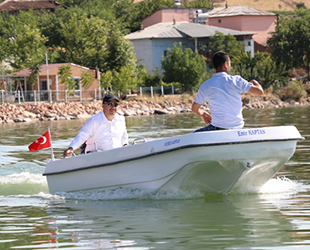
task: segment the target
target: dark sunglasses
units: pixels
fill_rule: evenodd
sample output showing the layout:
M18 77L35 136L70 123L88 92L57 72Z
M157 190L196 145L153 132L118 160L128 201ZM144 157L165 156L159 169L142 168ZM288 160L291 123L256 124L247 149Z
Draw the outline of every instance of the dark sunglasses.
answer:
M112 106L117 107L118 105L118 103L107 103L108 108L109 107L114 107Z

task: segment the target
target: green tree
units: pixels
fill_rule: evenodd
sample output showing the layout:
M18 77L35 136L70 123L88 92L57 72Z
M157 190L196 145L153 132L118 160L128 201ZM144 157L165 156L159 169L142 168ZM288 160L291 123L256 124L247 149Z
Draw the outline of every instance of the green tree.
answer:
M92 73L91 72L83 71L81 73L81 79L80 81L83 87L87 87L88 86L94 81L94 77Z
M168 50L166 57L162 58L161 64L163 71L164 77L164 81L168 83L173 82L179 82L181 85L183 91L187 91L192 92L201 83L205 76L206 72L206 64L203 56L200 55L189 48L188 48L183 51L182 45L181 43L177 44L175 43L173 48Z
M16 38L11 42L10 46L10 50L11 54L10 61L11 66L17 70L29 67L33 65L43 63L45 58L45 52L46 50L45 43L47 39L40 33L39 29L31 27L26 24L22 26L18 26Z
M9 47L9 40L5 38L0 36L0 62L4 61L9 55L8 51Z
M113 72L111 71L106 71L101 74L101 88L105 89L112 88L113 74Z
M0 12L0 61L2 61L8 58L10 54L9 52L10 44L10 40L11 42L13 37L14 39L14 17L10 16L7 12Z
M71 66L69 65L64 65L60 67L59 68L58 73L60 82L61 84L65 84L66 88L68 91L68 93L73 93L75 89L75 83L72 77L72 73Z
M273 51L272 55L275 59L277 64L284 63L288 69L300 67L306 69L308 73L308 78L310 78L310 48L309 44L310 36L310 10L308 9L300 8L295 11L295 18L287 17L280 17L275 30L267 41L268 45L272 47Z
M37 83L37 76L38 76L40 72L40 68L41 64L39 63L34 63L34 64L30 66L30 72L31 72L28 79L28 82L33 85Z
M185 1L182 3L182 7L187 8L211 8L211 4L209 0L199 0L195 1Z
M141 64L142 65L137 66L136 70L137 80L137 84L138 86L136 87L141 86L149 86L147 85L146 85L150 80L152 77L147 71L145 65Z
M17 70L35 65L44 62L45 47L46 37L42 35L37 25L39 23L31 10L28 12L20 12L18 16L9 15L8 13L2 12L0 14L0 57L1 61L5 60L10 63L14 70Z
M55 48L60 48L61 43L64 39L63 35L63 31L61 26L61 22L66 22L62 16L60 15L57 16L56 13L49 13L42 15L38 16L39 22L38 21L38 26L40 29L42 35L48 38L48 40L46 43L46 47L48 48L52 48L57 49ZM60 10L56 12L60 13Z
M286 81L287 79L287 73L286 66L282 63L281 62L278 66L276 63L273 59L269 53L257 53L255 56L257 64L257 78L261 81L263 88L267 88L271 86L271 85L276 88L282 87Z
M287 79L287 71L284 64L280 63L278 66L269 53L263 52L257 52L253 58L249 54L245 54L235 58L236 60L235 64L232 67L231 74L237 74L241 76L245 79L249 81L253 79L258 79L262 85L265 89L272 85L273 87L277 88L282 86Z
M127 94L128 90L132 90L136 88L137 88L137 76L136 78L133 74L132 76L132 70L131 68L127 66L123 66L119 71L113 70L113 78L112 83L113 91L121 92L119 93Z
M210 41L207 45L207 49L211 52L211 59L213 55L213 54L219 51L224 51L228 53L231 59L231 61L232 65L239 62L237 61L240 60L240 57L245 55L245 46L243 42L237 41L237 40L234 36L230 35L231 34L225 36L225 35L220 32L216 32L216 35L211 37ZM213 69L213 65L209 65L211 69L212 67Z
M73 0L75 1L69 0L60 1L65 5L69 7L69 9L65 9L66 13L70 12L69 16L72 16L72 13L76 13L81 14L81 10L87 17L95 16L93 17L98 17L101 19L111 22L115 21L115 18L113 9L113 5L114 5L116 1L114 0L103 0L105 1L99 0ZM60 7L56 12L60 10L61 12L62 10Z
M128 29L128 32L125 33L130 33L130 29L132 25L137 26L136 28L140 28L140 24L136 23L137 17L137 13L138 13L135 8L134 0L118 0L113 3L113 12L119 27L123 30Z
M301 2L299 3L297 3L296 6L297 9L302 8L306 9L305 3Z
M105 59L107 51L107 45L106 41L108 33L108 23L96 17L87 18L86 16L79 16L75 15L66 23L61 23L64 38L61 44L61 48L58 52L60 61L67 62L71 62L88 67L93 68L94 69L97 65L100 69L104 67Z
M106 45L109 49L106 51L105 60L103 71L114 70L120 73L121 67L129 67L131 70L131 75L135 74L136 66L136 59L132 45L132 44L129 40L125 39L124 35L119 31L115 25L110 26L110 34L107 39L107 43Z
M242 54L242 52L240 55L235 57L235 61L233 65L232 66L232 74L237 74L241 76L245 79L250 80L257 78L257 57L252 57L250 53L246 53Z

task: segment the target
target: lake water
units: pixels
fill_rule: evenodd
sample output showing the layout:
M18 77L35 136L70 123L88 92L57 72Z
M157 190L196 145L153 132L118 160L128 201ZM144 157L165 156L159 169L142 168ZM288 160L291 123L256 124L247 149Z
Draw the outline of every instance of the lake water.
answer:
M10 124L0 124L0 250L15 249L132 249L136 250L151 249L272 249L282 250L310 249L310 127L310 107L300 107L298 108L288 108L244 111L246 127L254 127L284 125L295 125L306 140L299 142L295 154L273 179L266 183L259 193L251 194L209 195L202 197L195 197L190 194L171 194L149 193L137 190L118 189L113 191L104 191L92 194L50 195L45 178L42 174L46 163L50 160L50 149L30 153L26 147L50 128L55 156L59 158L85 121L80 120ZM133 117L126 118L130 141L142 136L148 140L188 133L203 125L201 120L191 114L167 115Z

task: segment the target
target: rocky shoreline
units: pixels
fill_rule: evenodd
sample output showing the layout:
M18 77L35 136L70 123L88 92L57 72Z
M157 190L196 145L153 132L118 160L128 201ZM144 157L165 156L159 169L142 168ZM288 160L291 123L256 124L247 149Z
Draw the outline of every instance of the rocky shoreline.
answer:
M99 99L94 101L86 102L62 102L46 103L48 102L33 103L11 104L7 103L0 105L0 123L10 123L38 121L67 120L85 118L87 118L97 113L102 110L102 103ZM122 101L118 109L119 113L125 116L133 116L161 114L173 114L191 112L191 106L194 99L190 97L174 96L168 96L152 99L132 99ZM266 97L268 96L254 97L246 94L242 99L244 109L280 108L285 107L310 106L310 97L300 102L297 102L292 100L282 101L274 96ZM204 105L202 108L209 111L208 105Z

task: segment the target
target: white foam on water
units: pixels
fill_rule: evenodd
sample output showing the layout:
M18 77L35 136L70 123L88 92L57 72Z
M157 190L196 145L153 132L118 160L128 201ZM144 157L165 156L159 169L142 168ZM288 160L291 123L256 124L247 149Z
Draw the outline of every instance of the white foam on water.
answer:
M15 173L10 175L4 176L0 176L0 185L11 184L34 184L46 185L47 184L46 179L42 174L35 174L27 172L24 172L20 173Z
M41 191L48 193L48 189L46 177L42 175L44 168L38 164L27 162L17 162L19 163L8 165L2 166L0 169L0 195L4 195L8 196L13 195L20 195L29 194L31 195L36 194Z
M183 199L192 199L204 197L205 194L199 192L193 191L179 191L181 190L171 192L157 191L158 192L144 190L124 188L118 188L114 189L109 189L97 190L74 192L70 192L68 193L64 192L58 193L58 195L67 199L88 200L124 200L128 199L149 200L160 200ZM248 187L245 192L239 194L250 193L255 193L265 195L291 195L301 191L304 189L302 184L297 182L298 181L293 181L286 177L282 176L270 180L263 186L259 190L258 188Z
M204 194L193 191L177 191L171 192L157 191L157 192L145 190L125 188L94 190L75 192L65 193L67 192L59 193L56 196L49 194L46 177L42 175L44 167L35 163L23 162L0 167L0 195L15 196L20 198L24 197L25 198L34 197L46 200L61 199L95 200L125 200L129 199L146 200L160 200L183 199L192 199L204 197ZM307 189L303 184L291 180L284 176L270 179L266 184L260 188L248 186L242 189L242 194L247 193L256 193L264 195L280 194L285 195L295 194L304 190Z
M233 193L236 194L267 194L288 193L295 193L299 192L302 187L302 184L297 182L298 181L293 181L288 178L284 176L279 176L275 178L273 178L268 181L262 186L260 187L251 185L251 183L245 184L243 184L243 186L233 189Z
M288 178L284 176L282 176L275 178L271 179L260 188L259 193L265 194L280 193L294 193L298 192L301 187L302 189L302 184L297 182L298 181L293 181Z
M159 191L155 192L144 190L125 188L117 188L115 189L108 189L88 191L73 192L67 193L65 192L57 193L58 195L67 199L90 200L125 200L130 199L147 200L151 200L184 199L189 199L203 197L204 195L198 192L187 192L183 191L167 192L163 192Z
M0 196L0 207L3 206L13 207L16 206L20 207L21 206L38 206L43 207L49 205L51 201L52 202L63 203L65 198L57 195L52 195L48 193L42 192L40 192L36 194L22 194L5 196L5 197Z

